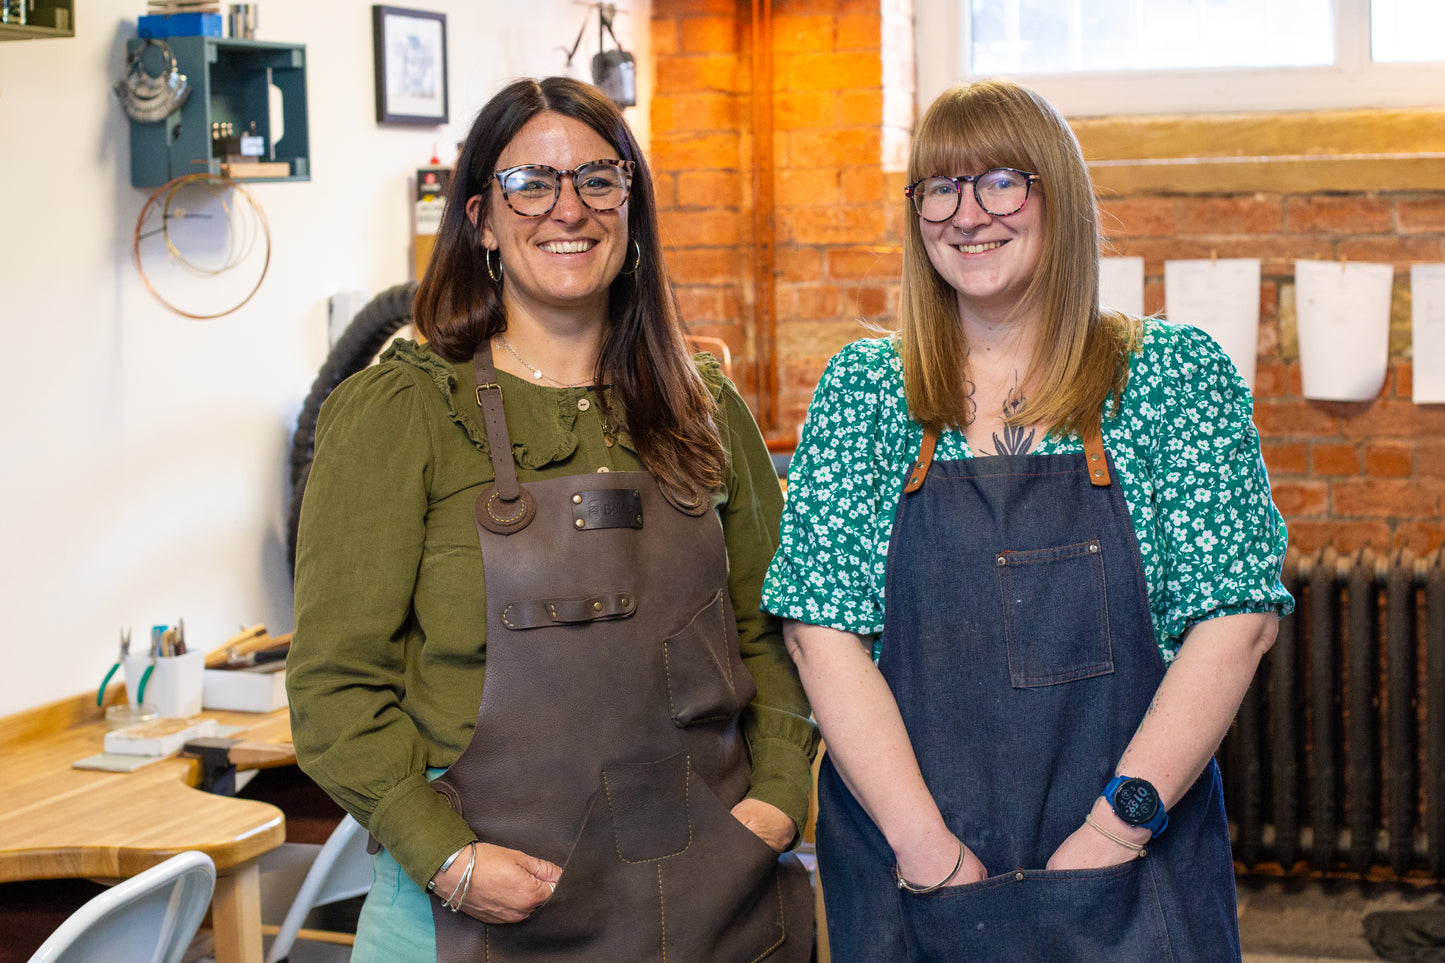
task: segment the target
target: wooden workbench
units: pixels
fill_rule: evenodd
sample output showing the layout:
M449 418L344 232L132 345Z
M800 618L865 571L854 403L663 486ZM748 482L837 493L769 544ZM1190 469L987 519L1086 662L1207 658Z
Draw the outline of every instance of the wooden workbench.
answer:
M70 763L102 751L104 731L103 714L92 695L55 703L0 720L0 771L4 772L5 791L0 793L0 882L81 877L110 881L130 877L184 850L200 850L215 861L218 877L211 910L217 963L259 963L262 959L258 857L285 842L284 816L280 810L263 802L212 795L194 788L201 779L198 759L170 757L127 774L72 769ZM289 745L289 715L283 708L273 713L202 712L225 726L242 726L237 738ZM124 697L118 685L108 693L107 705Z

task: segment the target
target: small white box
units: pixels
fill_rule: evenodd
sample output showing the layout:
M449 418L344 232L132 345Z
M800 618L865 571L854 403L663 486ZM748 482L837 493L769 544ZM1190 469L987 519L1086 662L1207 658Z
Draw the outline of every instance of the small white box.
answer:
M267 712L287 706L284 662L269 671L254 669L241 669L233 670L209 669L204 672L202 703L205 709L258 712Z
M214 736L218 734L218 722L214 719L186 718L161 718L147 722L138 723L108 732L104 735L104 749L106 753L145 756L165 756L179 751L187 740L205 736Z

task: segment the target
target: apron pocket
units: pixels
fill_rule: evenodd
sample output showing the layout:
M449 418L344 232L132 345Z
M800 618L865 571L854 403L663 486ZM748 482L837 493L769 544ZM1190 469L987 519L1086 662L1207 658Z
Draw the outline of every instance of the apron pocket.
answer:
M691 770L685 753L655 763L609 767L552 898L522 923L486 927L485 953L461 959L487 959L495 963L574 963L579 960L661 963L671 960L716 963L751 963L769 956L783 943L784 933L779 856L740 823L700 776ZM808 918L800 919L800 959L805 961L812 936ZM647 841L649 819L669 827L654 841ZM686 830L682 850L671 853L672 836L679 825ZM806 874L790 855L790 865L806 892ZM632 794L667 797L667 803L642 802Z
M664 665L671 718L677 726L684 727L710 722L731 720L754 695L756 687L738 661L735 634L729 630L727 607L720 591L691 621L683 630L664 640Z
M1102 546L1096 541L1040 550L998 552L996 558L1012 685L1019 689L1074 681L1113 672Z
M432 914L438 925L439 963L475 963L478 959L496 963L573 963L578 960L635 960L639 963L661 963L665 960L663 926L658 910L657 862L628 863L618 858L616 832L601 789L591 799L580 833L569 853L554 894L527 919L515 924L486 925L471 921L481 936L472 939L467 917L459 917L437 907ZM451 940L443 939L443 926L447 928ZM450 927L466 927L460 935Z
M926 895L900 894L909 943L918 961L953 961L963 959L1024 959L1041 963L1099 959L1166 961L1173 960L1148 858L1108 867L1066 871L1018 870Z
M603 770L602 777L618 858L631 864L675 856L687 848L692 836L690 812L688 756L680 754L652 763L614 765Z
M784 942L783 886L778 853L747 829L696 772L689 772L689 791L695 836L686 853L658 865L668 959L722 963L749 963L767 957ZM797 935L805 948L811 942L810 933Z

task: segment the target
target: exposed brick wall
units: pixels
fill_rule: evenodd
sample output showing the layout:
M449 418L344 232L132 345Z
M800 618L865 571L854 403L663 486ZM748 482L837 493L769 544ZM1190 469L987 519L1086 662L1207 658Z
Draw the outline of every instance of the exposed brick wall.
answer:
M1277 503L1288 521L1293 547L1309 552L1329 544L1346 553L1368 545L1380 551L1407 547L1422 553L1445 545L1445 405L1414 405L1411 400L1409 268L1412 262L1445 261L1445 194L1359 192L1297 195L1255 194L1208 197L1127 196L1103 200L1104 222L1117 253L1145 257L1146 311L1164 310L1163 261L1176 258L1261 257L1260 355L1255 388L1255 415ZM1354 403L1312 401L1302 397L1293 280L1295 259L1340 259L1393 263L1395 276L1391 317L1389 374L1380 396L1375 401Z
M780 398L776 429L785 435L796 431L826 360L845 343L868 333L858 319L891 325L896 304L901 242L901 168L913 119L911 0L778 0L772 4L773 244ZM745 0L653 0L652 41L658 70L652 117L652 150L662 206L664 240L686 318L694 333L725 338L738 358L736 376L746 391L756 392L753 262L754 195L751 164L755 109L752 97L751 4Z
M1415 406L1410 402L1409 263L1445 260L1445 191L1400 193L1231 194L1212 196L1121 195L1104 201L1105 225L1117 252L1146 258L1146 310L1163 310L1163 260L1206 257L1260 257L1262 262L1260 359L1256 382L1256 414L1277 500L1290 525L1293 545L1307 551L1320 547L1433 550L1445 543L1445 406ZM768 228L774 244L779 409L774 430L785 436L795 431L827 359L847 342L869 333L858 318L886 327L894 322L901 254L903 164L914 116L911 0L776 0L772 6L773 212ZM652 148L662 207L664 238L686 316L695 333L725 338L737 357L737 380L757 401L754 260L752 13L750 0L653 0L651 30L657 73L652 112ZM1389 377L1379 400L1356 404L1313 402L1301 396L1294 314L1293 260L1341 258L1394 263L1396 270Z

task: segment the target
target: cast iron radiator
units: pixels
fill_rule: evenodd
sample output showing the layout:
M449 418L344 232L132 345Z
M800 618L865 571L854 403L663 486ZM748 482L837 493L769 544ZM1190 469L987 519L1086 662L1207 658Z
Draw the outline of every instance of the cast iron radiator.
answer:
M1407 550L1388 555L1367 549L1349 557L1329 549L1307 556L1287 555L1283 580L1297 601L1296 612L1281 621L1278 637L1246 697L1219 754L1235 857L1247 870L1273 863L1287 871L1445 878L1445 549L1420 558Z

